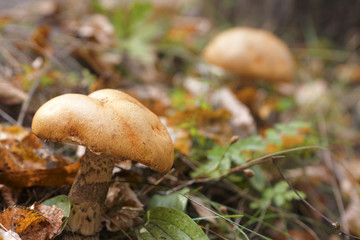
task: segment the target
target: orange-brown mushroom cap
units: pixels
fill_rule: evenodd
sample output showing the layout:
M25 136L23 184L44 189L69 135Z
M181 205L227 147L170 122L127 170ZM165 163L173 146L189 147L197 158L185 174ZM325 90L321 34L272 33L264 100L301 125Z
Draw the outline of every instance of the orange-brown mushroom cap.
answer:
M205 61L223 68L240 76L254 78L262 78L266 80L275 82L280 81L286 82L292 80L294 69L294 61L290 51L286 44L283 41L273 34L267 31L259 29L255 29L244 27L236 27L224 31L215 36L207 45L202 53Z
M95 153L111 155L117 158L134 160L160 172L168 172L172 166L174 157L173 144L165 126L161 122L157 116L135 99L121 91L109 89L104 89L94 92L88 96L79 94L67 94L56 97L50 100L38 109L33 119L32 126L32 130L34 134L41 138L57 142L70 142L85 146Z

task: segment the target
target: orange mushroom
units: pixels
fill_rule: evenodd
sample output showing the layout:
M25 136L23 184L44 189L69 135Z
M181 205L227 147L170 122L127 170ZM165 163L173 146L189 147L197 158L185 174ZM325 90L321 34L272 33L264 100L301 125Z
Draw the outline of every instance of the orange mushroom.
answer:
M216 36L208 43L203 52L203 56L206 61L238 75L241 77L252 78L258 78L274 82L288 82L292 80L294 69L294 61L287 45L280 39L270 32L263 30L244 27L235 27L222 32Z
M69 197L73 205L72 211L66 229L69 233L66 239L92 239L98 239L98 233L101 228L100 216L111 178L115 158L134 160L160 172L168 172L172 166L174 155L172 142L166 129L157 116L135 99L128 95L118 90L105 89L94 92L88 96L79 94L65 94L52 99L39 108L33 119L32 126L33 133L39 137L50 141L61 142L68 142L83 145L87 148L75 180L70 190Z

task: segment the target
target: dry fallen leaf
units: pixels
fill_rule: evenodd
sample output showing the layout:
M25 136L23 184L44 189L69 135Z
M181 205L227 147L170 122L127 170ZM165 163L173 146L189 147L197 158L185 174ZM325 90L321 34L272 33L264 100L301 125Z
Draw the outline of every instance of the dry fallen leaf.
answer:
M209 20L205 18L200 17L186 16L182 16L176 15L178 16L174 16L171 20L171 27L168 31L166 37L174 41L178 41L186 43L190 43L198 36L204 34L210 30L211 26L211 24Z
M191 203L193 207L194 207L196 211L199 215L199 217L207 218L205 220L214 224L216 224L216 220L213 218L211 217L215 217L215 215L206 209L197 204L195 204L198 203L211 209L211 207L200 199L196 197L192 197L192 199ZM193 202L197 202L195 203ZM214 210L213 208L212 210Z
M35 239L40 240L45 240L49 239L49 235L50 223L46 218L39 213L29 208L19 207L11 207L0 213L0 221L7 230L11 230L19 234L22 240L31 240Z
M174 138L174 148L180 152L181 153L186 155L186 154L190 153L192 143L191 140L191 136L188 132L183 129L175 128L169 128L173 134Z
M29 147L22 143L16 140L2 140L0 143L0 155L2 160L0 163L0 169L6 172L15 171L33 170L38 169L46 169L46 160L39 158L33 148Z
M14 171L19 171L23 170L22 166L22 162L16 157L7 149L5 148L1 145L0 148L0 160L1 158L0 165L0 170L7 172Z
M25 137L29 135L29 130L27 130L21 127L16 125L10 126L4 126L0 124L0 140L13 140L22 141Z
M27 135L22 139L22 143L28 147L32 148L33 149L41 149L42 147L42 143L40 139L36 137L33 133L31 133Z
M11 149L12 154L16 155L17 156L22 160L24 169L29 170L42 169L46 169L46 161L43 159L38 157L36 153L30 148L21 143L20 143L13 145Z
M33 209L38 212L48 220L50 224L50 228L48 230L48 235L49 239L50 239L57 235L61 229L62 228L64 215L63 211L59 207L55 205L51 206L51 207L46 205L40 204L33 204Z
M243 103L247 106L252 106L257 99L257 91L258 91L255 87L251 86L246 86L248 87L244 87L238 90L235 90L234 93L239 101Z
M70 185L72 184L80 165L79 160L78 162L62 167L51 169L44 169L24 171L14 172L6 172L0 173L0 183L15 188L21 188L35 186L57 186Z
M142 220L138 217L143 210L143 205L138 199L135 193L130 188L128 183L114 182L109 188L105 204L106 209L102 219L106 224L107 229L110 231L114 231L125 230L132 227L137 224Z
M36 29L31 37L31 42L34 44L36 52L42 55L48 55L53 51L51 46L49 42L50 33L51 29L49 25L45 24L45 25L40 26Z
M57 154L47 154L46 151L41 151L40 156L38 152L42 147L42 142L34 135L27 130L18 126L13 126L5 127L0 124L0 168L3 172L0 173L0 183L9 187L13 187L19 189L24 187L37 186L54 186L71 185L79 167L79 162L71 164L69 164L69 160ZM57 168L47 169L47 166L50 162L57 166Z
M27 99L27 95L25 92L18 88L13 85L12 83L1 78L0 79L0 102L4 104L10 105L15 104L19 104Z
M232 128L229 122L231 115L227 110L223 109L212 110L193 107L177 112L171 116L167 120L167 124L172 127L179 127L184 129L188 129L192 127L196 127L199 133L204 136L214 140L222 144L226 144L228 140L232 135ZM176 144L176 140L181 140L184 144L184 134L181 134L182 137L178 139L175 139L175 146ZM188 124L188 126L181 126L184 124Z

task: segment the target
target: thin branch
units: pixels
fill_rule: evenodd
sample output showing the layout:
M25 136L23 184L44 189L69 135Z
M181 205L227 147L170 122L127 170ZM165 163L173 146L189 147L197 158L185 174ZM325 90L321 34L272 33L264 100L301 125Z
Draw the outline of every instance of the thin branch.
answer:
M311 205L308 201L301 197L301 196L298 192L292 185L284 175L276 162L277 159L273 158L272 161L282 178L288 185L291 189L297 196L301 201L320 216L331 226L332 226L335 231L338 232L339 235L343 235L347 237L350 237L356 239L360 239L360 237L355 236L347 233L342 230L341 227L340 223L332 220L323 214L317 209Z
M343 216L345 212L345 209L340 190L337 180L339 180L343 179L343 176L340 176L339 170L337 169L336 164L331 155L330 151L324 151L323 153L322 151L323 158L322 158L326 166L330 171L334 173L335 174L330 176L330 183L332 187L335 198L336 204L341 216ZM325 147L329 149L328 139L327 132L327 127L326 122L323 115L320 110L320 113L318 113L319 128L321 136L322 141L323 140ZM349 231L349 227L346 221L345 220L342 224L345 231L347 232ZM345 238L348 240L348 237Z
M239 172L254 166L262 164L267 162L271 162L274 157L283 157L279 155L295 151L314 149L318 149L322 150L327 151L327 149L320 146L305 146L301 147L298 147L268 154L258 158L248 161L248 162L230 169L225 173L218 178L222 178L232 173ZM202 183L211 181L215 181L215 179L211 178L205 178L197 177L199 178L192 179L183 184L177 186L165 192L165 194L169 194L196 183Z
M2 117L7 121L13 125L16 125L17 124L16 120L11 117L11 116L1 109L0 110L0 116Z
M319 146L304 146L302 147L298 147L285 150L276 152L269 154L263 156L249 161L246 163L235 167L231 169L225 174L223 175L228 175L228 174L241 171L248 168L252 167L256 165L262 164L266 162L271 162L274 157L277 156L296 151L307 150L314 149L318 149L327 151L327 149L323 147Z

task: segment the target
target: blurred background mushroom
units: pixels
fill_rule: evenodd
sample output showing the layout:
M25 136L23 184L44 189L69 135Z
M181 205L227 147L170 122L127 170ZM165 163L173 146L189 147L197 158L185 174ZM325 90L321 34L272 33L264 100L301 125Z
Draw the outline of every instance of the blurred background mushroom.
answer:
M260 79L275 82L287 82L291 81L294 73L294 61L290 51L286 44L272 33L264 30L241 27L237 27L222 32L215 36L205 48L203 54L205 61L225 69L236 74L240 77L249 78L255 80Z

